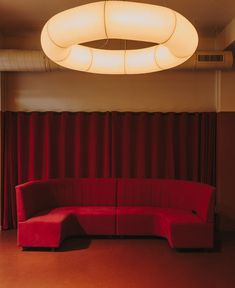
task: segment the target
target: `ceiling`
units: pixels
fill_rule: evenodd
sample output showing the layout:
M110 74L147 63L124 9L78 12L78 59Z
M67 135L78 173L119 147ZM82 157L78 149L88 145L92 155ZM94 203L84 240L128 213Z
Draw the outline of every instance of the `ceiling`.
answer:
M40 31L47 20L55 14L66 9L92 2L96 2L89 0L19 0L0 0L0 33L5 34L20 31ZM197 0L193 1L185 0L135 0L135 2L141 2L154 4L168 7L177 11L186 17L193 23L200 34L214 36L220 32L235 16L235 0Z

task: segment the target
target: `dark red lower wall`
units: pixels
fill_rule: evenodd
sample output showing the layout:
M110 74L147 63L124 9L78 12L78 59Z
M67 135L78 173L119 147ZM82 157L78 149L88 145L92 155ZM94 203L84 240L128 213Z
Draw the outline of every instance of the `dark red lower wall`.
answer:
M217 182L217 206L219 218L219 225L222 230L235 230L235 112L221 112L217 114Z

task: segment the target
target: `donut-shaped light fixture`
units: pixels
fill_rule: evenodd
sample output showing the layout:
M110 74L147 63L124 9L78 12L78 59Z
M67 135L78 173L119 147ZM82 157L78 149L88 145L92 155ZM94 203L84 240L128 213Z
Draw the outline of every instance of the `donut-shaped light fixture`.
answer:
M45 25L41 34L41 44L45 53L51 60L60 65L71 69L93 73L110 74L136 74L153 72L168 69L176 66L186 61L196 50L198 43L198 37L197 32L193 25L183 16L177 12L165 7L142 3L119 1L101 1L79 6L62 12L52 17ZM117 39L141 41L155 43L153 46L147 48L126 50L109 50L92 48L80 44L101 39Z

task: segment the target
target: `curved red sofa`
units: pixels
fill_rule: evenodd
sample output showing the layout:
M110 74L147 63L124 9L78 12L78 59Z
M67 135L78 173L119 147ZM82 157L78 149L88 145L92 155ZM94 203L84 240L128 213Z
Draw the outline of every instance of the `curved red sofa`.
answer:
M48 247L57 248L65 238L74 235L153 235L165 237L172 248L213 248L214 212L214 187L204 184L190 181L161 179L148 179L81 178L77 179L53 179L32 181L16 186L17 211L18 219L18 245L22 247Z

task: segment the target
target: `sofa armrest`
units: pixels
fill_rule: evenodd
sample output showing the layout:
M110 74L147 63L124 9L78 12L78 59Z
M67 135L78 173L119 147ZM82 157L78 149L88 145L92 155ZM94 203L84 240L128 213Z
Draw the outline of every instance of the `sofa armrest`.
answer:
M180 193L174 194L174 203L176 203L176 207L186 209L190 209L192 213L196 214L205 222L214 222L215 206L215 188L207 184L185 181L181 181L179 187L181 189ZM178 200L177 198L178 195Z
M215 187L211 186L207 184L197 182L185 180L163 180L159 180L159 190L161 190L161 207L177 208L191 211L193 214L197 214L203 222L214 222L215 206Z
M51 208L53 202L52 199L52 195L50 187L51 186L47 183L39 180L37 181L32 181L16 186L16 200L17 212L18 222L24 221L36 214L40 212L48 209Z
M192 207L192 212L195 211L198 216L205 222L209 223L214 222L215 208L215 188L209 185L205 184L199 184L195 185L192 189L192 193L188 193L192 196L191 203L188 204Z

